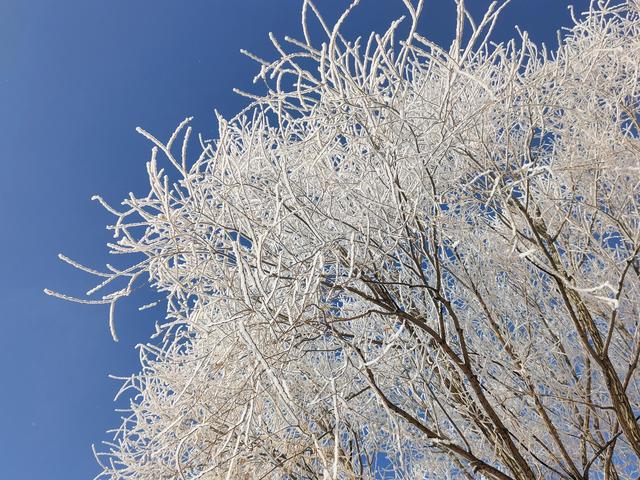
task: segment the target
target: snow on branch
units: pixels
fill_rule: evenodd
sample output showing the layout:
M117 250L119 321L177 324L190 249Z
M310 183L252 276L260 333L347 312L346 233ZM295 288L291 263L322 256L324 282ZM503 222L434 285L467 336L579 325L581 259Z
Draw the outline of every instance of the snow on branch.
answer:
M354 1L332 27L311 0L302 4L302 39L269 37L277 54L274 61L243 52L256 61L267 93L247 92L251 104L231 120L219 119L219 138L199 141L200 152L192 153L190 118L184 120L166 142L141 128L137 130L150 141L149 194L142 198L130 195L118 209L95 197L115 217L112 253L137 259L130 267L96 270L61 255L68 264L100 278L85 300L46 290L65 300L110 305L110 328L115 339L114 307L143 277L158 292L167 311L152 342L140 348L141 372L125 381L123 390L134 391L128 412L103 453L94 450L102 469L101 478L257 479L442 478L535 479L637 478L640 473L640 330L638 324L640 305L640 135L640 20L637 2L595 1L562 35L557 52L536 45L525 32L508 43L491 43L492 32L508 1L491 3L482 18L474 19L463 0L456 0L456 32L449 47L438 45L418 33L419 16L429 11L431 1L404 0L407 18L366 39L348 40L340 27L365 6ZM320 38L312 37L311 21L320 23Z

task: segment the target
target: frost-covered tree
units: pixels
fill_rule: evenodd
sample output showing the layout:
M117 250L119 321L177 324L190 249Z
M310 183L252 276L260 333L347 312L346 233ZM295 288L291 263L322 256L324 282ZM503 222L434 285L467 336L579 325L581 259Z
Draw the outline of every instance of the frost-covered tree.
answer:
M303 1L301 39L271 40L280 56L273 62L255 57L268 91L232 120L219 119L219 138L193 142L188 119L165 142L140 129L153 145L147 168L151 192L143 198L129 197L119 209L100 202L115 215L113 252L139 258L126 268L97 271L61 258L104 279L89 295L125 280L126 284L95 300L67 299L110 305L113 335L113 305L146 277L166 306L166 319L159 323L156 340L141 349L141 372L124 382L123 391L134 389L129 414L98 456L105 479L257 479L456 478L527 479L637 478L640 473L640 255L640 6L632 1L594 1L588 12L576 16L553 53L533 43L524 31L516 41L491 44L491 33L504 3L492 3L483 18L473 18L462 0L457 0L457 31L449 48L442 48L416 32L424 2L406 0L407 26L394 22L385 33L349 42L339 31L356 0L332 28L310 0ZM320 24L324 39L310 38L310 21Z

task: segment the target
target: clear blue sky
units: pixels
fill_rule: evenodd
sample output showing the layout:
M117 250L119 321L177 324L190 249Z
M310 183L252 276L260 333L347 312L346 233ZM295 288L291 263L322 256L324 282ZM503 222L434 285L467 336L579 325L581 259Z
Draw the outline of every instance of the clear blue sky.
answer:
M300 0L4 0L0 1L0 301L1 308L0 353L0 479L88 479L99 473L89 446L109 437L104 431L119 424L112 400L119 383L108 379L107 374L126 375L137 370L136 344L145 340L153 330L154 321L163 317L160 309L140 313L135 309L145 301L144 297L119 304L117 320L120 343L113 343L108 332L106 308L75 305L43 295L44 286L77 295L91 287L93 279L56 260L60 251L84 263L98 267L109 261L105 244L110 238L104 227L112 218L89 198L97 192L116 205L129 191L146 194L145 162L148 158L148 143L133 130L139 125L164 139L185 116L195 116L194 127L210 138L216 130L213 107L230 117L246 103L230 91L234 87L248 89L257 67L238 51L242 47L268 58L275 57L267 38L268 31L301 37L299 22ZM514 23L530 31L534 39L555 43L555 29L570 22L564 0L512 0L497 33L502 40L514 35ZM347 31L363 33L380 28L403 11L401 0L363 0L346 27ZM446 40L453 26L451 15L440 11L452 1L428 0L422 31L438 41ZM347 0L315 0L331 22ZM487 5L487 0L467 0L472 5ZM587 0L574 0L576 7L585 8Z

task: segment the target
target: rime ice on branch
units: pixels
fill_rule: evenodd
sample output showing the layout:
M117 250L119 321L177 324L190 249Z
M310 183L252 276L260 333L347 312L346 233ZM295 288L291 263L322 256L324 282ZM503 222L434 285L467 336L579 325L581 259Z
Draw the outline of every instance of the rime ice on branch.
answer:
M143 260L127 268L98 272L61 257L73 265L103 278L93 293L124 277L128 286L87 303L104 303L112 305L131 292L136 279L148 277L168 308L156 342L141 348L141 372L125 381L122 389L135 391L128 415L98 458L105 478L122 479L321 479L378 478L638 478L640 449L639 331L640 249L640 22L637 2L596 2L566 31L556 52L537 47L523 31L517 40L497 45L490 43L491 32L505 3L492 3L483 18L473 19L462 0L457 1L457 29L449 50L421 37L416 28L424 3L406 0L407 21L393 23L385 33L349 42L339 31L356 1L331 28L309 0L302 9L303 40L270 38L280 56L272 62L248 54L261 65L257 78L270 86L267 96L248 95L253 103L230 122L219 118L219 138L200 142L200 156L188 158L191 130L186 119L166 143L139 129L152 142L148 196L126 198L122 212L105 205L115 216L113 253L142 255ZM324 38L311 38L309 22L319 22Z

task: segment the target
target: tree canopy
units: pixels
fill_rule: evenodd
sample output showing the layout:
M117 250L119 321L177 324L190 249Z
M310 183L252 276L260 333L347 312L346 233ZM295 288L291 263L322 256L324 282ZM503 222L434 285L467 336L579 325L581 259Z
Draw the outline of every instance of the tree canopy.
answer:
M137 259L126 268L98 271L61 258L103 278L90 295L123 281L125 286L88 300L48 292L72 300L108 304L115 339L114 304L147 276L167 310L154 341L141 348L141 371L123 383L123 391L134 390L129 413L98 457L105 479L251 479L454 478L535 479L637 478L640 473L640 328L638 324L640 303L640 10L636 1L596 1L563 35L555 52L535 44L524 31L513 41L494 45L490 35L506 2L491 4L483 18L473 18L462 0L457 0L457 34L446 49L417 33L423 1L406 0L405 31L395 21L386 32L351 41L339 30L357 1L330 27L312 1L303 1L303 39L271 39L279 55L273 62L254 57L268 93L250 96L251 104L230 121L219 118L219 138L195 141L187 118L165 142L140 129L152 144L148 196L127 198L118 209L100 202L115 215L113 252ZM311 41L310 20L320 23L326 37L318 44Z

